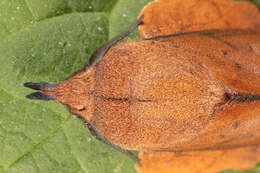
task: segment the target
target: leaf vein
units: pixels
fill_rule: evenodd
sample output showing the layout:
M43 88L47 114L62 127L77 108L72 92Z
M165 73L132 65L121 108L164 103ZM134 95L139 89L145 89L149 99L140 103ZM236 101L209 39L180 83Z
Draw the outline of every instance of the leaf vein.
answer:
M35 14L34 14L32 9L29 4L28 0L24 0L25 3L29 11L34 19L35 21L37 18Z
M79 165L79 168L80 166L81 170L84 170L85 172L89 172L87 170L86 171L80 161L76 156L76 155L73 151L71 143L69 142L69 138L66 134L64 130L62 128L62 133L63 133L66 139L71 152L71 154L72 154ZM79 170L80 172L80 169Z
M42 143L44 142L61 128L70 118L71 117L67 117L67 118L63 120L59 126L55 129L51 131L48 135L45 135L47 136L41 139L43 140L41 140L30 148L31 149L27 149L29 150L25 152L19 157L11 164L6 168L8 169L14 165L14 164L20 160L26 155L29 153L33 153L31 152L36 148Z

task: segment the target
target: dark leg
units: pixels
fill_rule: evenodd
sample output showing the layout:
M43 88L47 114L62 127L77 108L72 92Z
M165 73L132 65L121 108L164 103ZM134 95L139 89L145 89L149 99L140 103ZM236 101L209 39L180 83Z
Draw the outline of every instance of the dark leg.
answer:
M86 123L86 124L90 131L92 135L96 137L97 139L110 146L116 150L126 155L133 160L138 163L139 166L142 166L140 161L137 156L133 154L133 153L118 146L112 143L108 140L107 140L105 136L103 136L99 130L95 127L95 125L88 123Z
M90 67L91 66L93 67L98 64L98 62L102 59L105 54L109 49L110 48L119 41L125 38L126 37L137 28L137 26L141 23L144 16L142 15L139 19L132 24L126 31L117 36L107 43L96 50L91 56L89 60L86 64L86 66Z

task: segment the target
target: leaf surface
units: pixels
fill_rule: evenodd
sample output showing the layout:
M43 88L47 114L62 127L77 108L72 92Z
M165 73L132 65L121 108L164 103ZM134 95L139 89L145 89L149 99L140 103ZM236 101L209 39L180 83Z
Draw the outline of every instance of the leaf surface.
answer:
M77 2L68 0L46 1L14 1L1 1L0 10L0 61L2 65L0 73L0 172L6 173L13 172L24 172L28 173L43 172L53 173L62 172L113 172L117 173L124 172L135 172L134 163L128 158L93 138L84 125L80 120L70 114L64 106L54 102L37 102L26 99L25 96L33 91L23 87L23 82L34 81L44 81L52 83L58 83L74 73L73 72L81 68L95 49L107 41L109 33L110 12L115 5L115 1L85 1L77 0Z

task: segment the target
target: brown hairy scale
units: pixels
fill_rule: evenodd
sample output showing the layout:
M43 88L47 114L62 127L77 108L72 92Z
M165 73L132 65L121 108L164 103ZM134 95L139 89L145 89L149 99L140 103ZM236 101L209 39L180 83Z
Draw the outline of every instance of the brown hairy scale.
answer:
M72 113L76 114L86 121L94 124L101 133L111 142L125 149L134 149L144 151L158 150L183 151L237 147L252 144L260 143L259 125L260 117L260 56L259 52L260 34L253 31L233 30L231 31L216 31L169 36L136 42L132 41L123 42L110 49L97 66L87 68L61 83L55 88L45 88L44 93L69 107Z
M93 75L94 73L92 69L90 69L85 72L84 73L80 72L77 73L63 82L61 83L56 87L47 87L42 89L42 90L45 94L53 97L58 101L68 106L71 112L77 115L86 121L89 121L90 116L93 112L93 105L94 99L93 90L95 81Z
M140 153L139 156L144 167L135 166L139 173L173 173L177 172L184 173L218 173L224 170L230 169L237 170L246 170L252 168L252 164L253 165L257 164L260 157L260 151L259 146L254 146L238 148L230 149L215 150L199 152L185 152L181 153L169 152Z
M140 26L139 29L141 38L151 38L156 36L167 35L177 33L189 32L201 30L216 29L229 29L233 28L248 29L258 29L260 26L260 17L258 9L253 3L246 1L220 0L156 0L146 5L140 13L146 15L143 21L145 24Z

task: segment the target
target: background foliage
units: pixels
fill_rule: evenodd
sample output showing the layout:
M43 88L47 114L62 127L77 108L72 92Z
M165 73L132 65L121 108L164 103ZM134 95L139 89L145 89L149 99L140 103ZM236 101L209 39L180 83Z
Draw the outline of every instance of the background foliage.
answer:
M139 12L150 0L57 0L53 1L47 0L0 0L0 7L0 131L0 173L57 173L61 172L72 173L99 173L103 172L126 173L135 173L134 163L122 154L101 143L93 138L80 120L70 114L63 105L53 102L30 101L24 97L33 91L23 88L23 83L30 81L36 82L45 81L52 83L61 82L75 71L81 68L95 49L119 33L133 21L135 20ZM259 166L249 172L253 173L260 172ZM139 39L136 32L129 37L133 39Z

